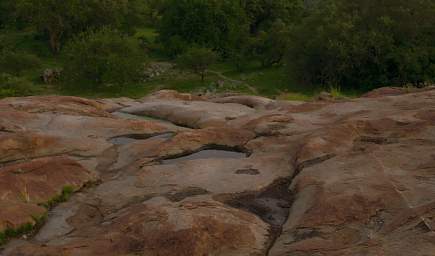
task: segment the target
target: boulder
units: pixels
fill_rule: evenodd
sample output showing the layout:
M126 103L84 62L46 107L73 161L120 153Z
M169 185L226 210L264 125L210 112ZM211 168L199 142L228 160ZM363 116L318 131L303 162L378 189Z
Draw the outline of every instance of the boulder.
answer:
M50 69L45 69L41 77L42 81L47 84L53 84L59 81L60 78L63 70L60 68L48 68Z

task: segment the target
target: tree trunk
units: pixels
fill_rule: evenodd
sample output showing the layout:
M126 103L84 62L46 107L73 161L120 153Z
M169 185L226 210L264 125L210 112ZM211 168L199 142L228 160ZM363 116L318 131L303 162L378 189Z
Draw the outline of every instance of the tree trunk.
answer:
M61 48L61 41L63 33L63 28L62 23L60 18L59 20L59 27L53 26L55 27L50 27L48 28L49 40L50 47L51 49L54 54L58 54L60 52Z
M50 38L50 47L53 53L58 54L60 51L60 44L59 40L55 34L51 34L51 32L49 36Z

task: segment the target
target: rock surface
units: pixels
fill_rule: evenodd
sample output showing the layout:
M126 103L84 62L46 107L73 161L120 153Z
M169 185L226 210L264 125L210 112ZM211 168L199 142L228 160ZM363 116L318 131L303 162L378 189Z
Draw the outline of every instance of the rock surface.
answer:
M0 99L0 242L6 242L0 250L1 255L29 256L34 255L177 255L184 256L223 255L273 256L406 255L427 256L435 253L435 89L406 91L394 88L385 88L373 92L360 99L328 100L301 103L278 101L252 96L196 96L168 91L162 91L139 100L125 98L97 100L52 96ZM60 200L66 186L75 192L65 203ZM23 238L20 227L34 225L35 230Z

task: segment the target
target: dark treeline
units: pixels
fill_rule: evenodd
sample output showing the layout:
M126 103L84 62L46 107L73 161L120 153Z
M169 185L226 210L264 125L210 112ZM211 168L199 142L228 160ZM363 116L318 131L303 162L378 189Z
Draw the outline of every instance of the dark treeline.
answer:
M170 0L161 22L161 39L170 54L176 54L194 44L213 48L227 58L242 59L257 59L265 66L285 63L288 67L288 72L306 84L329 85L367 89L384 85L401 85L408 84L421 85L425 82L433 81L435 77L435 0L408 1L404 0L326 0L320 1L278 0L204 1L180 0Z
M38 32L36 40L44 40L54 56L58 55L71 63L67 77L73 81L92 81L97 84L129 82L134 72L124 73L124 66L130 69L139 64L137 47L146 48L149 52L156 52L172 59L189 60L189 66L195 66L195 59L202 62L195 67L206 65L207 56L234 64L239 70L243 70L245 63L255 61L262 67L283 66L287 75L305 85L328 86L366 90L385 85L412 85L422 86L435 80L435 0L212 0L1 0L0 5L0 27L20 30L32 28ZM140 44L129 39L137 28L152 27L158 31L158 40L149 43L145 37ZM0 49L4 52L14 52L13 45L2 44L0 40ZM195 58L186 58L185 53Z

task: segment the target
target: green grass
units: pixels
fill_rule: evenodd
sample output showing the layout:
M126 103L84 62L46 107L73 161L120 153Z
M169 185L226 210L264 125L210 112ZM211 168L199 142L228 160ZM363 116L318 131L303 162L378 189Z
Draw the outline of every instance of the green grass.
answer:
M75 191L74 187L70 186L64 186L60 194L54 197L45 203L41 204L43 206L48 209L51 209L58 204L65 202L69 199L74 192Z
M297 93L293 93L289 92L291 93L284 93L278 96L277 99L281 100L292 101L308 101L310 100L315 96L310 94Z
M141 38L141 37L145 38L150 42L154 43L155 42L157 37L158 37L158 34L155 29L151 28L149 28L145 27L145 28L136 29L136 32L134 36L137 38Z
M38 217L32 216L34 223L26 223L22 225L17 228L8 228L1 232L0 233L0 245L4 244L11 239L20 237L26 234L30 234L39 229L45 221L48 215L44 214L44 215ZM45 203L43 203L40 205L44 207L48 210L51 209L58 204L67 201L71 196L75 190L72 186L64 186L60 194L54 197Z
M13 228L8 228L0 233L0 246L5 244L6 243L11 239L20 237L27 234L31 234L40 228L46 220L47 216L45 213L44 215L37 217L32 217L34 221L34 223L26 223L22 225L15 229Z

